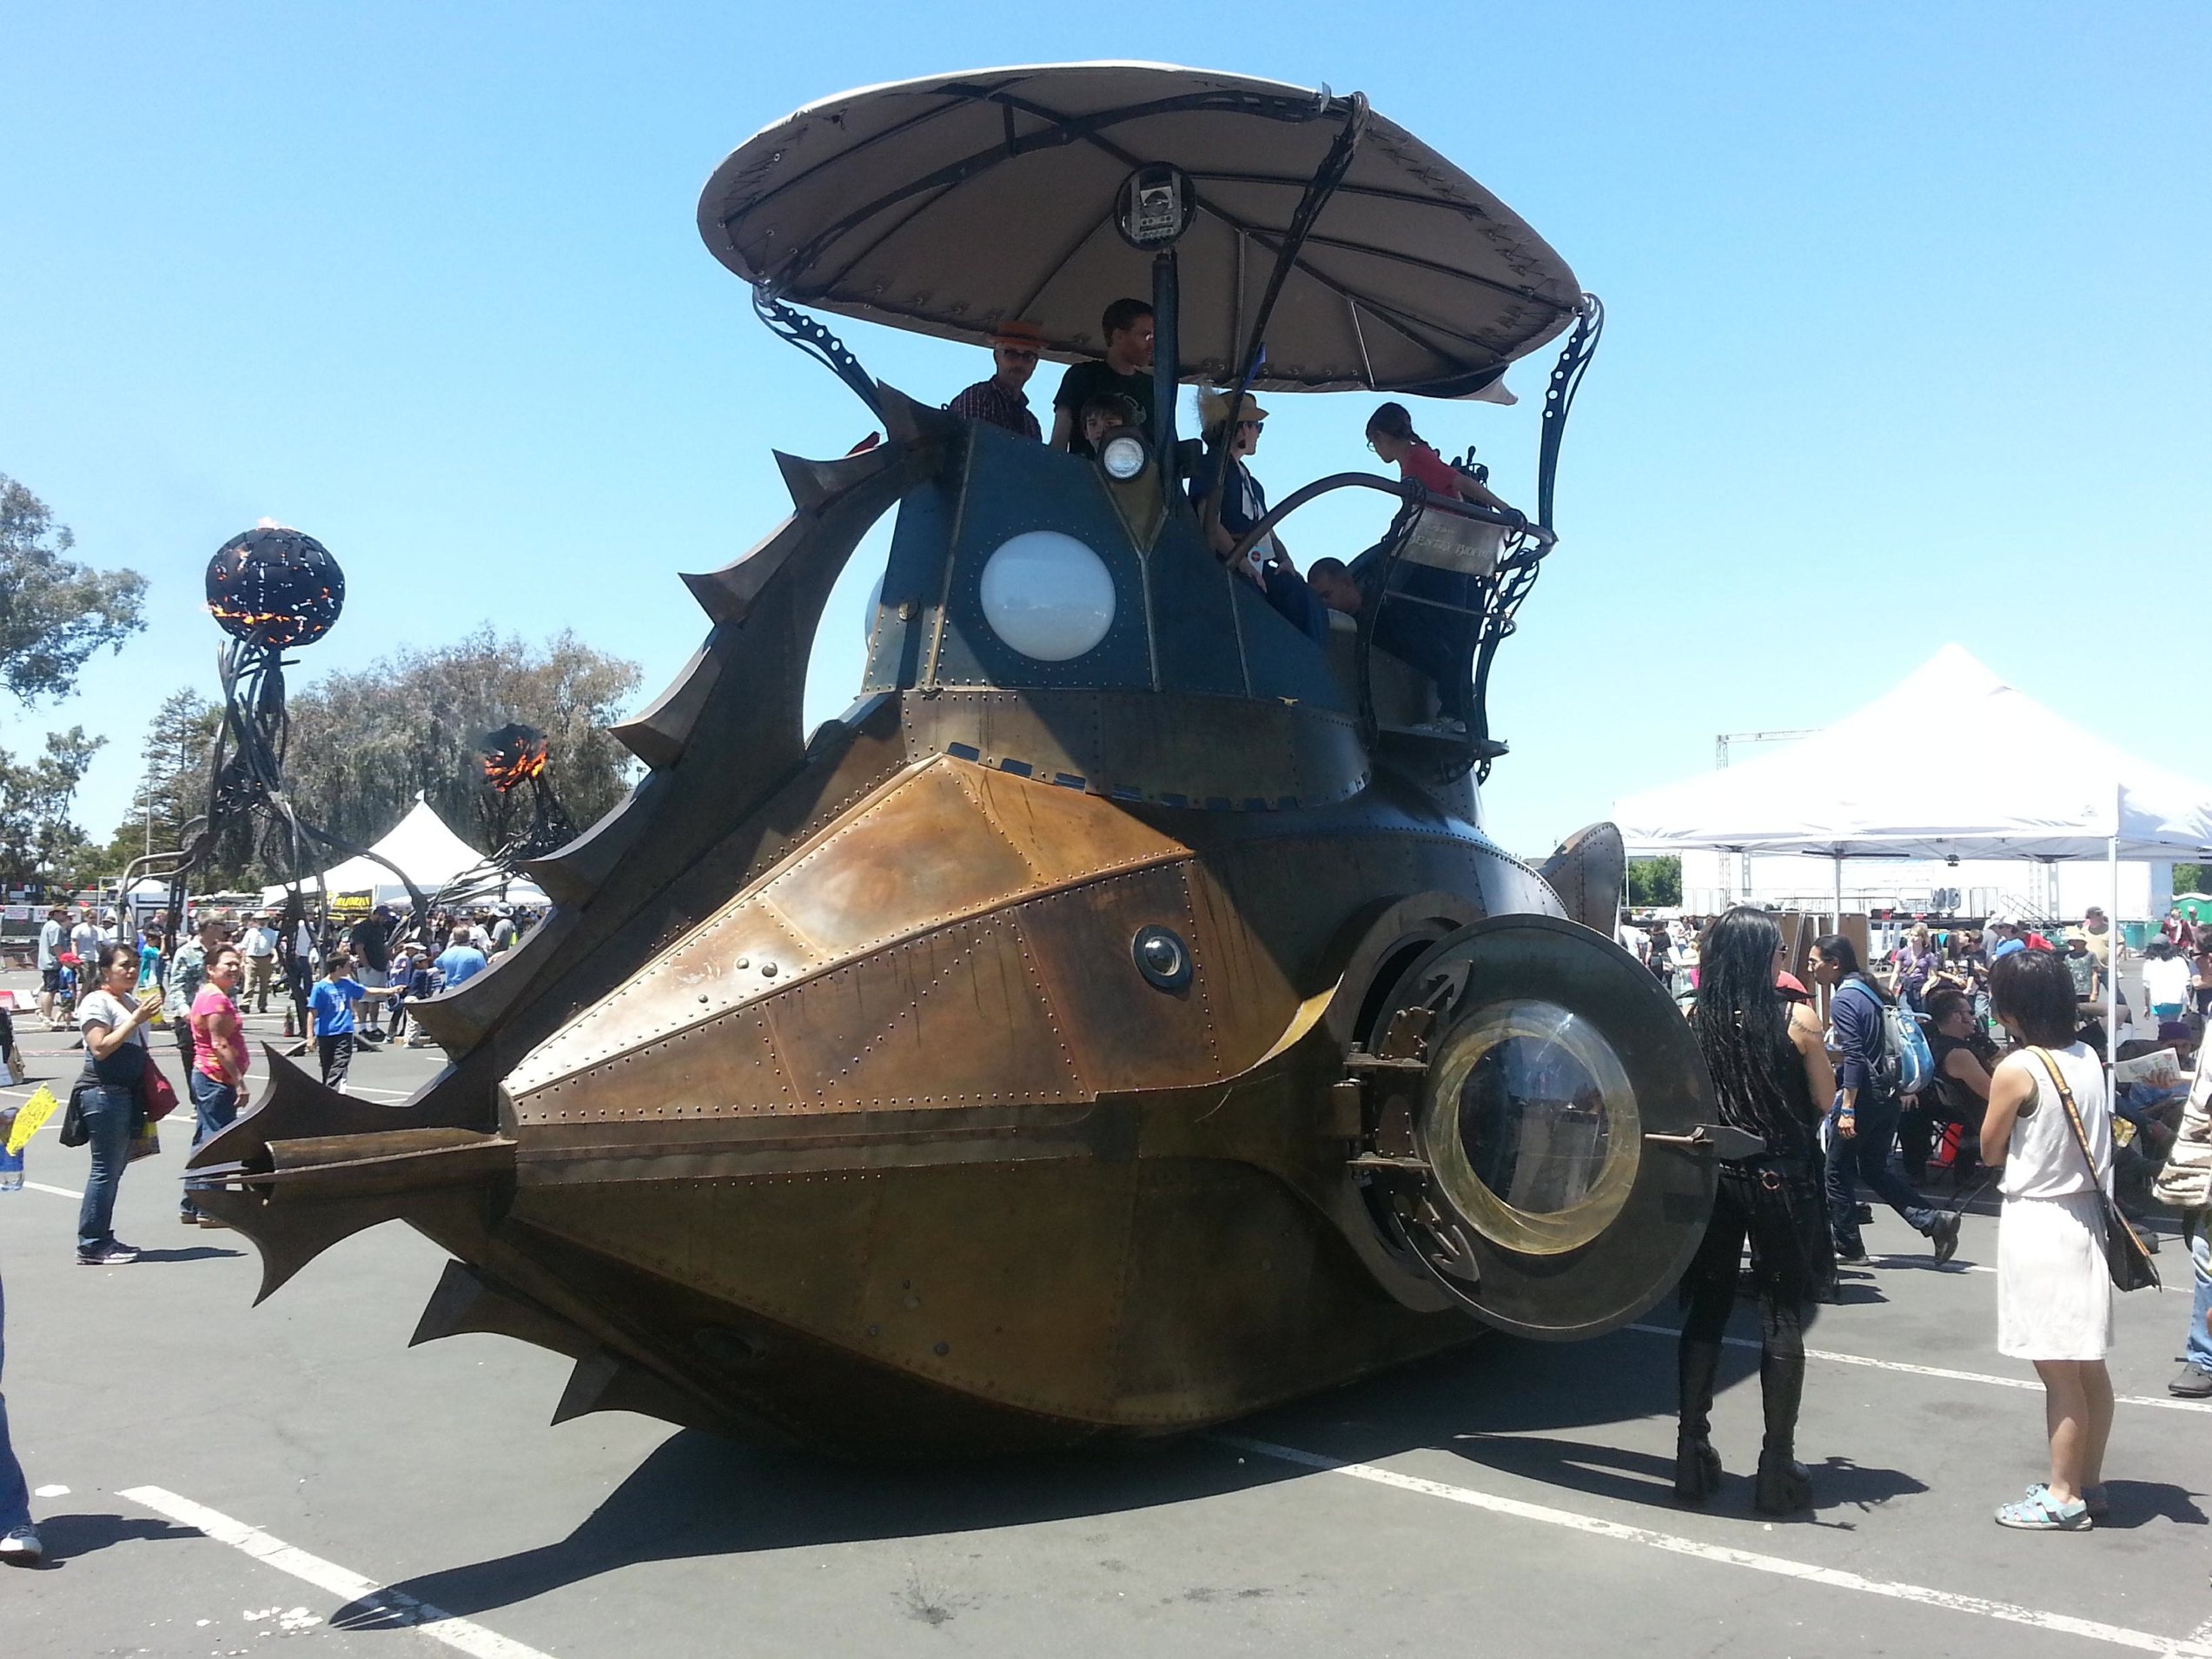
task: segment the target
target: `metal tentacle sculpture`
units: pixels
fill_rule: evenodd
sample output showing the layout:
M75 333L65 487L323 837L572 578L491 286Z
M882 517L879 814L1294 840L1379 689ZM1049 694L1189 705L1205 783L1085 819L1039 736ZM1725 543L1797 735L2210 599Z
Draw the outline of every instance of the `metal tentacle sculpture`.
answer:
M450 879L432 898L433 909L451 910L502 898L527 860L547 856L576 837L576 825L547 780L550 743L545 733L522 722L511 722L478 739L484 782L492 793L489 817L494 852ZM529 820L518 829L512 829L519 795L526 784L531 805Z
M265 813L272 821L257 839L257 848L282 871L295 908L304 906L303 889L312 881L318 916L328 907L314 853L317 846L372 859L392 872L422 914L426 899L407 874L382 855L301 818L284 785L283 767L289 732L284 674L286 650L315 643L338 620L345 599L344 572L317 539L293 529L265 524L231 538L211 558L205 579L206 607L230 639L217 657L224 710L211 757L208 811L186 825L182 847L134 860L125 872L123 889L156 868L169 879L169 910L181 917L187 875L207 860L227 830Z

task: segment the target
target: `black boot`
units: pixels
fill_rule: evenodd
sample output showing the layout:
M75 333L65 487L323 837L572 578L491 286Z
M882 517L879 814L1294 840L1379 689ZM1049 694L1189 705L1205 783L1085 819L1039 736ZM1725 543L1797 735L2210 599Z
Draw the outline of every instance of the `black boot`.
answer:
M1813 1494L1810 1471L1793 1458L1793 1449L1786 1444L1778 1449L1771 1444L1763 1448L1757 1470L1754 1505L1759 1514L1781 1516L1811 1508Z
M1722 1470L1719 1457L1709 1440L1710 1414L1722 1350L1719 1342L1701 1342L1683 1338L1678 1347L1679 1410L1674 1489L1678 1500L1689 1504L1704 1504L1718 1491Z
M1765 1339L1762 1344L1761 1383L1765 1436L1756 1477L1754 1508L1762 1514L1779 1516L1810 1508L1813 1500L1810 1472L1794 1459L1794 1432L1802 1394L1804 1364L1801 1322L1793 1309L1766 1310Z

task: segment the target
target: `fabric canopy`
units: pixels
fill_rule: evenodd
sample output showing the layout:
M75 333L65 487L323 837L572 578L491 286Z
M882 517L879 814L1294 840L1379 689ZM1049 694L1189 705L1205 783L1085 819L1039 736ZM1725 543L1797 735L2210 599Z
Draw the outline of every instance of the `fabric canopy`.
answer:
M1114 222L1119 188L1140 163L1172 163L1191 177L1197 213L1178 245L1181 379L1224 379L1232 370L1302 194L1345 124L1349 101L1279 83L1154 64L1108 63L977 70L860 90L811 104L745 143L710 178L699 207L700 234L722 263L787 302L980 345L1003 319L1036 322L1054 357L1102 355L1101 312L1118 297L1150 298L1150 255L1125 244ZM1371 116L1343 182L1320 214L1269 321L1260 390L1393 389L1440 396L1476 395L1496 382L1505 365L1558 335L1582 299L1573 270L1527 223L1447 160L1379 114Z
M405 873L426 896L432 895L455 876L480 863L485 856L460 838L420 794L415 804L393 829L374 845L374 850ZM323 889L331 893L374 890L377 901L405 898L406 889L383 864L357 854L321 873ZM525 903L545 902L538 887L520 877L510 886L510 896ZM264 902L280 903L287 891L281 885L263 889Z
M2073 726L2010 687L1954 643L1872 704L1787 749L1614 803L1614 819L1630 848L1647 853L1696 849L1835 857L2081 859L2108 857L2116 820L2121 859L2191 859L2212 855L2212 788L2137 759ZM1955 762L1931 764L1924 735L1937 714L1962 740Z

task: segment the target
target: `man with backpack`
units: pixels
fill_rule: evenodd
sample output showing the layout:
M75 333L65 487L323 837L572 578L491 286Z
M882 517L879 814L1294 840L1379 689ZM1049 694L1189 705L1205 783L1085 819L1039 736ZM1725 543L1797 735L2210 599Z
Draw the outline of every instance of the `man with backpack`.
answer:
M1812 977L1831 990L1831 1046L1838 1051L1838 1097L1828 1119L1831 1136L1826 1174L1831 1230L1838 1262L1861 1263L1867 1259L1857 1214L1857 1184L1861 1180L1930 1241L1938 1265L1956 1254L1961 1225L1958 1215L1931 1209L1891 1165L1905 1085L1932 1074L1929 1052L1915 1025L1908 1034L1904 1016L1865 973L1851 940L1832 933L1817 939L1805 964Z

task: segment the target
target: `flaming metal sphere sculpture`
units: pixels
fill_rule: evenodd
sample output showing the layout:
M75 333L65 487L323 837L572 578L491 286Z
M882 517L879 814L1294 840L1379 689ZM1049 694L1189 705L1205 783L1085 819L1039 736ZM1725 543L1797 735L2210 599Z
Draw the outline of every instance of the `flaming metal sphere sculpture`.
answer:
M204 581L208 609L224 630L242 643L281 648L308 645L321 638L337 620L345 600L344 575L335 559L317 539L291 528L265 526L244 532L224 543L209 562Z
M504 899L525 861L547 855L574 838L577 826L553 790L547 774L551 741L542 731L517 720L480 735L477 742L484 782L491 794L484 813L494 850L474 866L454 877L432 898L433 909L452 910ZM519 793L527 784L531 806L530 820L518 831L512 829Z
M182 916L186 875L208 858L227 830L242 825L263 855L284 871L295 912L306 910L301 889L314 875L314 846L371 857L392 870L423 912L423 899L408 877L379 855L301 819L283 786L282 765L289 730L284 680L285 650L314 643L328 633L343 610L346 580L338 561L316 538L289 528L263 524L226 541L209 561L205 576L206 608L231 639L217 657L225 707L210 760L209 810L185 826L182 848L136 860L126 873L126 887L144 870L156 869L170 879L169 909Z

